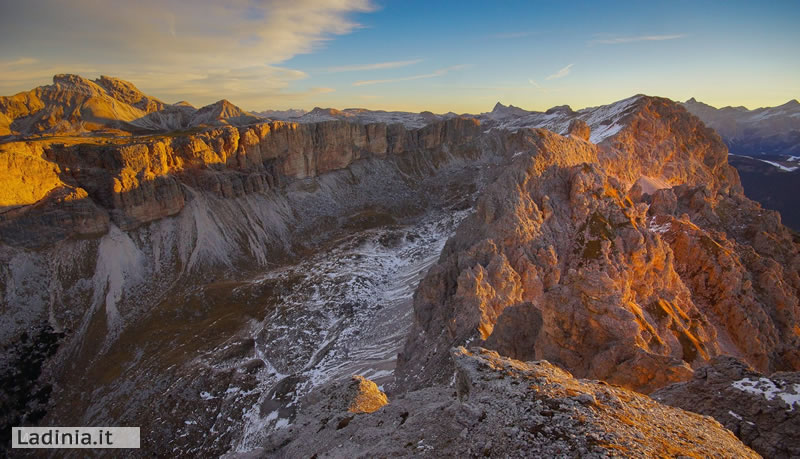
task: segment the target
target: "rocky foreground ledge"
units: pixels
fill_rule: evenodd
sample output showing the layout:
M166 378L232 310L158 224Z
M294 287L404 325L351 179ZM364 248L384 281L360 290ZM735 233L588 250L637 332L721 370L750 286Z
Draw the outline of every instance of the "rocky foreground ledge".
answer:
M352 408L357 400L378 398L370 386L359 383L363 391L353 391L354 382L327 389L325 397L307 407L291 427L276 432L264 448L239 457L403 457L407 456L490 457L759 457L714 419L657 403L648 397L630 390L598 381L578 379L546 361L522 362L503 357L487 349L458 347L450 351L456 371L454 387L435 386L406 393L374 412L357 414Z

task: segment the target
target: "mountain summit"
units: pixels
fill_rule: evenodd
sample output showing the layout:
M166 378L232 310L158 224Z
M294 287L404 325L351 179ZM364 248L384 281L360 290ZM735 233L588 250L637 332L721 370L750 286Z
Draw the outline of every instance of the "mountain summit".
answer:
M54 75L52 85L43 86L8 97L0 97L0 136L24 137L34 135L65 134L83 134L102 131L117 133L145 133L149 131L163 132L201 126L211 126L227 124L247 124L257 122L260 118L244 111L227 101L223 100L197 110L187 103L167 104L143 93L131 83L121 79L103 76L93 81L71 74Z

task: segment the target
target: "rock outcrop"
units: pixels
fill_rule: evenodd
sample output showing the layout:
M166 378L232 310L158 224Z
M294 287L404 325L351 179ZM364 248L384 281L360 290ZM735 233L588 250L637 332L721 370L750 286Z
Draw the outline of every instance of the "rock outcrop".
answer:
M483 457L600 457L605 456L644 457L758 457L715 420L657 403L647 397L625 389L594 381L579 380L548 362L522 362L505 358L494 352L478 348L469 349L459 348L451 352L457 374L455 388L433 387L407 393L371 414L354 415L345 409L335 409L324 399L306 409L293 425L275 432L260 454L281 457L410 457L414 456Z
M712 360L711 365L696 370L693 378L689 381L668 386L650 395L659 402L715 418L736 435L746 444L765 457L774 458L800 457L800 372L779 372L766 377L734 358L721 356Z
M479 198L475 214L464 221L418 289L414 298L415 323L397 365L400 388L418 388L434 381L446 382L452 373L446 349L466 343L479 344L520 360L546 359L582 377L601 379L645 392L692 377L692 370L719 353L739 356L761 371L800 369L798 358L800 311L800 254L787 229L780 224L777 216L743 197L736 173L726 162L726 150L719 137L675 104L662 99L640 99L633 104L638 108L624 116L627 124L600 146L542 131L524 132L530 148ZM653 187L652 194L642 193L639 177L653 177L672 189Z
M388 403L387 395L381 391L375 383L361 376L355 375L349 382L338 385L332 386L329 391L323 391L322 396L327 402L326 408L338 412L345 411L343 412L358 414L371 413L376 411Z

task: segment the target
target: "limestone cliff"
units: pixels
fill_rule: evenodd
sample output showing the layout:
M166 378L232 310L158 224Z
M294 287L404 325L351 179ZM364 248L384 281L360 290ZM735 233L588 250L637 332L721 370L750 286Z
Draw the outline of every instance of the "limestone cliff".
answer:
M456 118L417 130L408 130L400 125L367 124L363 125L336 121L314 124L275 122L259 124L247 128L221 127L186 136L160 136L141 138L119 144L89 143L68 144L45 140L41 141L8 142L0 145L0 205L4 212L0 217L0 237L8 244L30 247L49 245L72 236L106 234L109 220L125 231L177 213L184 207L190 189L207 191L227 199L265 191L294 180L310 178L344 168L359 160L427 151L470 157L479 154L480 124L473 120ZM54 213L65 214L58 218L51 218ZM67 201L80 203L63 205Z

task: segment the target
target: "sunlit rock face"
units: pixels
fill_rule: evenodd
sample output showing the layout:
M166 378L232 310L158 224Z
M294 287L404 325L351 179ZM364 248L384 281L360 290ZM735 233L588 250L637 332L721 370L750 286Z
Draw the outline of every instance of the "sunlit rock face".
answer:
M67 144L48 141L25 141L0 144L0 170L3 186L0 192L0 207L17 211L0 216L0 232L10 244L32 247L49 245L72 236L106 234L109 219L122 230L132 230L144 224L178 214L194 190L230 199L280 188L289 182L311 178L346 168L355 161L426 152L434 164L421 164L422 168L446 163L449 157L476 157L481 151L479 122L469 119L452 119L417 130L407 130L401 125L370 124L366 125L334 121L316 124L299 124L280 122L264 123L245 128L222 127L187 136L159 136L133 140L120 139L120 145L86 142Z
M401 386L416 387L434 381L445 381L452 373L445 350L454 344L479 343L516 359L546 359L583 377L601 379L645 392L691 377L692 369L721 353L736 355L762 371L799 368L798 303L800 258L797 246L775 215L742 196L736 173L726 163L725 149L717 136L678 106L662 99L643 98L627 117L628 125L597 147L576 136L566 138L544 131L528 131L529 149L479 198L475 213L462 224L415 293L415 321L397 368ZM674 186L644 193L636 178L658 177L659 182Z
M103 76L93 81L73 74L61 74L53 76L53 84L40 87L8 97L0 97L0 137L35 137L43 135L83 135L89 133L98 133L106 135L126 135L131 133L162 132L210 126L235 125L239 126L260 122L262 118L242 110L224 99L199 109L187 103L168 104L144 94L131 83L117 78Z

